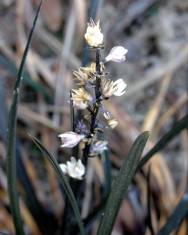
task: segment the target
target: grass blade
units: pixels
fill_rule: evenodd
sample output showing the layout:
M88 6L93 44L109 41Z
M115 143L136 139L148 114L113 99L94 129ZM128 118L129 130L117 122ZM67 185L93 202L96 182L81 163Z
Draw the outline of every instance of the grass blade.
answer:
M110 193L107 201L102 219L98 230L97 235L110 235L114 225L116 217L117 214L124 196L133 177L141 155L145 145L149 136L148 132L144 132L137 138L132 147L128 155L125 159L121 168L117 176L114 180L112 184L111 192Z
M104 151L103 154L102 158L104 171L105 179L105 183L104 187L103 198L106 198L108 196L111 189L111 165L109 157L109 149L108 149Z
M83 235L85 234L84 229L83 223L82 222L81 217L76 200L71 188L68 181L62 172L61 167L60 169L59 165L56 160L47 150L36 138L31 136L31 137L33 141L43 154L45 154L48 158L48 159L52 165L57 174L59 178L61 183L62 183L63 187L71 205L78 223L78 225L80 229L81 234Z
M143 166L153 155L161 150L175 137L184 129L187 128L188 130L188 114L185 115L185 116L175 123L175 124L170 131L167 132L156 144L141 160L137 168L137 170L140 170Z
M32 88L33 89L37 92L43 95L47 102L52 103L53 100L51 95L50 95L48 90L38 81L32 79L27 71L24 71L24 75L23 84L25 84ZM11 75L11 77L14 76L17 70L16 66L15 65L11 60L4 55L0 55L0 65L8 71Z
M178 228L178 224L179 225L181 221L185 216L188 211L188 192L186 193L185 193L183 197L177 206L174 210L171 215L167 221L167 222L160 230L157 235L166 235L170 234L173 230Z
M10 207L12 215L15 228L15 233L21 235L25 234L24 233L19 205L18 193L17 186L16 162L15 153L15 140L16 130L17 112L18 100L19 96L19 92L21 81L22 76L25 63L32 37L36 23L39 13L41 7L42 1L41 1L38 8L33 24L33 26L30 32L29 36L24 52L20 66L18 72L17 77L14 88L12 102L10 109L9 115L8 130L7 156L7 171L8 191L10 203Z

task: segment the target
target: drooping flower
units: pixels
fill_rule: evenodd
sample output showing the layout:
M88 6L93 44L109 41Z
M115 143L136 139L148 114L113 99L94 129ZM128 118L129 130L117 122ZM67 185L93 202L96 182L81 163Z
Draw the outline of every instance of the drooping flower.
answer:
M100 154L105 150L107 149L107 146L108 142L107 141L103 141L99 140L101 141L97 141L93 144L92 145L90 150L91 154L89 155L93 155Z
M73 101L73 105L79 109L85 109L87 108L89 103L92 99L91 95L83 88L78 88L80 89L72 89L72 98L71 98Z
M85 167L79 158L79 160L77 160L73 157L70 158L72 159L65 164L64 163L60 164L60 167L62 171L64 174L68 174L71 177L79 180L83 180L82 179L85 173Z
M90 45L88 46L94 47L98 47L102 45L103 41L103 33L102 35L100 27L99 22L99 20L96 25L95 23L91 18L90 23L89 22L86 30L85 37L85 38L87 42Z
M106 56L105 60L106 62L110 61L117 62L124 62L126 59L126 55L128 51L127 49L122 46L115 46L117 47L113 47L110 51L108 55Z
M68 132L58 135L59 138L60 136L62 143L61 147L64 147L71 148L75 146L83 139L84 139L85 135L81 135L71 131L69 132Z
M120 96L124 94L125 93L125 89L127 85L126 84L123 80L124 79L119 79L114 82L112 80L104 78L102 78L101 81L101 85L102 95L106 98L108 98L113 95L118 96Z
M109 112L105 112L103 115L107 121L109 127L113 129L118 125L118 121L114 118L113 118Z

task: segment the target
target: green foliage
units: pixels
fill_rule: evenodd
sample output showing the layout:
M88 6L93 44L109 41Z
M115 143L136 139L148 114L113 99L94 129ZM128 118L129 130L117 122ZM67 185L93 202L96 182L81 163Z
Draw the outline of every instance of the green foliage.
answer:
M10 203L10 207L12 215L15 228L16 234L23 235L24 235L24 232L21 217L19 205L18 193L17 186L16 162L15 153L15 142L16 130L17 112L18 102L20 90L21 80L23 73L23 71L28 52L32 37L40 10L42 3L42 1L41 1L38 8L33 24L33 26L30 32L29 36L24 52L20 66L18 72L17 77L14 88L12 102L10 109L9 115L8 130L8 134L7 155L7 172L8 188L8 192Z
M148 132L144 132L138 137L131 148L131 149L124 161L122 166L117 176L114 180L112 184L112 188L107 201L100 225L98 230L97 235L110 235L113 228L114 223L122 201L130 183L135 173L135 171L137 167L143 150L149 136Z
M32 139L36 145L45 156L46 154L46 156L54 169L56 172L61 183L62 183L63 187L71 205L78 223L78 225L80 229L81 234L83 235L85 234L83 224L81 218L81 217L76 200L71 188L68 181L66 177L63 173L56 160L47 150L36 138L31 136Z

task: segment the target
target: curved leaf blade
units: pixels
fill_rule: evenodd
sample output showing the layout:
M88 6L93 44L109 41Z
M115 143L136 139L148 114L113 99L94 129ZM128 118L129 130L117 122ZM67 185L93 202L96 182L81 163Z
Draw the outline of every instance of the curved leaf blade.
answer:
M144 165L146 163L147 163L150 158L155 154L160 151L175 137L179 134L182 130L187 128L188 130L188 112L185 116L178 121L176 123L172 128L172 129L169 130L156 144L141 160L137 168L137 171L141 169Z
M120 170L117 176L113 181L111 191L108 198L103 215L97 234L98 235L110 235L113 228L114 223L122 201L125 194L132 179L134 175L139 162L140 157L143 151L145 145L149 136L149 132L144 132L137 138L130 150L127 157L126 157Z
M179 203L176 207L167 221L167 222L160 230L157 235L167 235L171 233L175 228L176 230L181 221L185 216L188 211L188 192L186 193L185 193L183 197Z
M80 233L83 235L85 234L83 223L81 217L76 200L71 188L67 179L63 173L56 160L48 151L40 142L41 141L37 140L38 139L30 135L33 141L43 154L45 154L56 172L59 178L61 183L62 183L63 187L71 205L75 215L78 225L80 229Z
M8 192L10 203L10 207L13 219L16 234L23 235L24 235L23 225L22 222L19 204L17 185L16 163L15 152L15 140L16 132L17 114L18 102L20 91L21 80L25 63L31 42L33 33L35 28L38 17L42 3L42 0L41 1L37 10L33 23L24 52L20 66L18 72L13 92L13 96L11 105L9 113L8 130L7 156L7 174L8 188Z

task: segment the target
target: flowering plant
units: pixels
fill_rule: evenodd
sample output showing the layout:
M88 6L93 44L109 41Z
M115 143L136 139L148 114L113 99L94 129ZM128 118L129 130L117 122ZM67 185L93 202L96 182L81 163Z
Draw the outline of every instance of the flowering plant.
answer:
M104 47L103 42L104 37L101 31L99 20L96 24L91 18L86 30L85 38L88 45L96 54L96 61L87 67L82 67L73 72L74 79L77 83L77 88L71 90L71 101L74 109L84 110L86 115L72 125L75 127L76 132L67 132L59 135L63 143L60 147L69 147L71 148L78 144L80 141L84 141L85 145L83 149L83 155L82 159L86 165L88 157L100 155L103 151L107 149L107 141L99 138L99 132L103 134L103 129L107 127L114 128L118 125L118 121L107 111L104 112L104 118L106 121L106 125L99 124L98 115L101 110L106 110L102 101L108 99L113 95L116 96L122 96L126 91L127 86L122 77L114 81L108 78L105 69L105 64L110 61L121 62L125 62L125 56L128 50L121 46L113 47L104 60L101 59L101 51ZM67 168L65 164L61 165L63 172L74 178L82 179L83 174L83 170L77 175L79 166L82 170L84 166L79 158L79 163L75 168L76 160L72 157L73 161L67 163Z
M77 195L80 190L83 182L87 175L87 161L89 157L100 156L108 149L108 144L104 137L104 130L107 128L115 128L118 123L116 119L112 117L112 114L105 109L103 101L109 99L112 95L116 96L120 96L125 93L126 83L121 79L113 81L108 78L105 69L105 64L110 61L121 62L125 61L126 49L120 46L113 48L103 62L101 58L101 51L104 46L104 38L100 28L99 21L95 24L94 20L91 20L86 30L85 38L90 48L96 52L96 61L87 67L82 67L73 73L78 87L71 90L70 100L72 109L82 111L81 117L75 122L73 121L73 126L72 130L58 135L62 142L61 148L73 148L82 142L82 157L77 153L73 156L65 163L58 163L56 159L35 137L30 136L36 145L47 158L58 176L59 180L62 185L75 217L75 221L74 222L65 207L65 221L70 224L69 229L65 230L66 234L77 234L77 228L75 224L76 221L82 235L86 234L85 228L88 218L83 224L79 208L80 204L76 200ZM143 133L137 138L124 161L122 166L116 178L109 185L109 189L105 197L105 204L102 199L101 205L97 213L104 211L97 233L99 235L110 235L112 231L113 225L123 197L135 173L139 166L139 160L148 137L148 133ZM25 233L21 216L19 204L17 184L15 149L15 134L17 113L18 99L20 92L20 86L22 79L23 70L35 26L42 2L41 2L36 15L34 21L19 69L14 89L9 115L7 157L8 193L10 201L10 207L13 219L16 234L24 235ZM106 122L105 126L100 122L99 117L101 111ZM153 155L150 155L147 159L143 159L141 166ZM97 216L94 213L92 220ZM72 120L76 120L73 114Z

